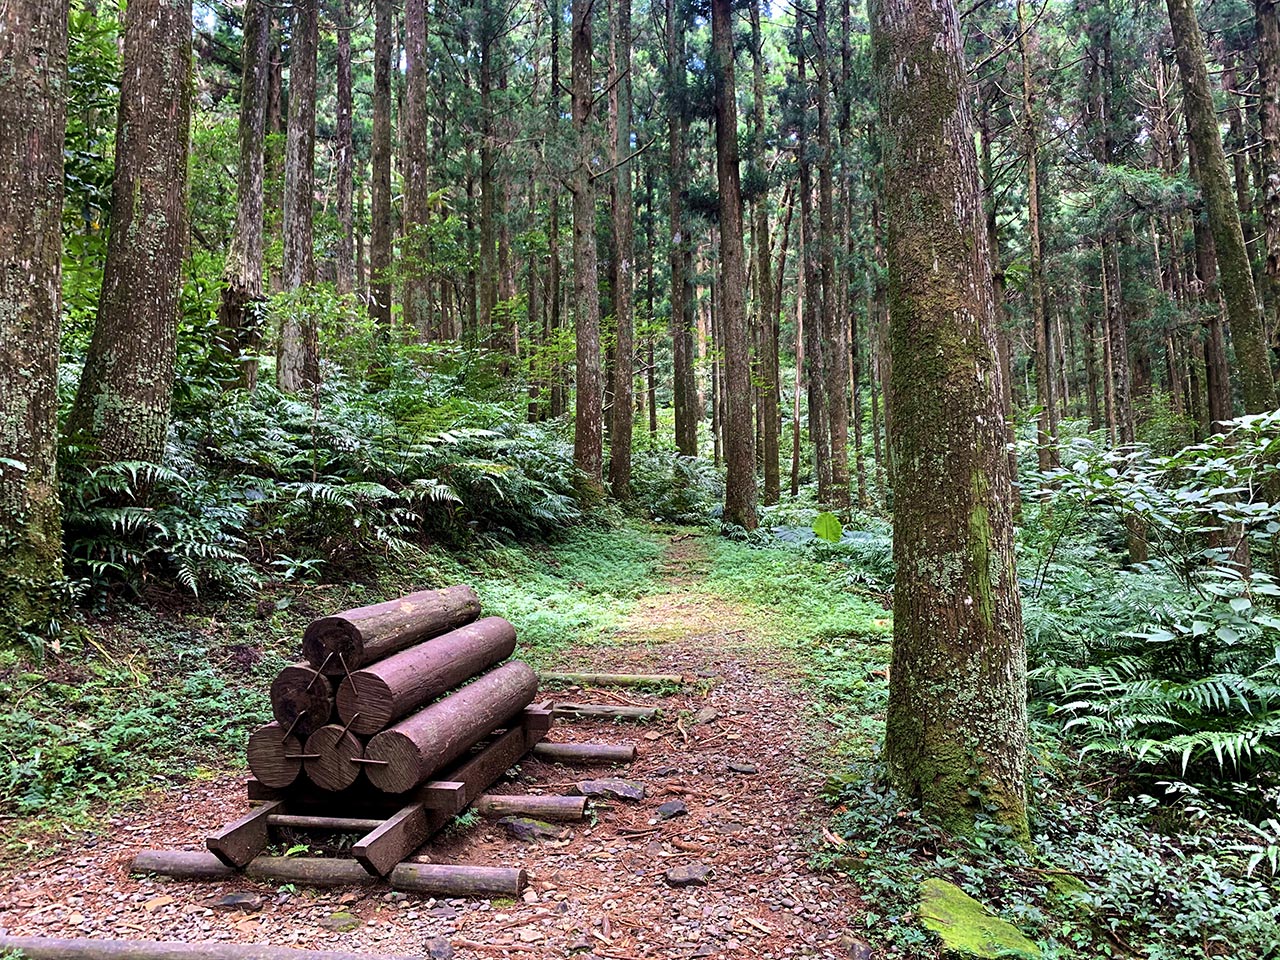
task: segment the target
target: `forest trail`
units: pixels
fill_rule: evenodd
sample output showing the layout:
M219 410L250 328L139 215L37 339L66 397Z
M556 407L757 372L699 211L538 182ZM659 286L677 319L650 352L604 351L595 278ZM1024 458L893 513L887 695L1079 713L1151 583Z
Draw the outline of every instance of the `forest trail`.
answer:
M573 699L663 706L663 718L646 727L565 722L552 730L555 741L638 742L641 758L626 771L569 769L531 760L520 765L520 777L494 792L563 792L574 780L618 774L645 783L648 796L638 804L599 804L596 822L573 826L565 839L526 844L509 839L488 821L453 828L427 848L435 861L523 866L531 884L521 902L438 900L372 890L322 891L279 889L251 882L197 883L131 878L126 867L138 849L156 847L202 849L205 833L245 811L242 771L154 796L113 818L110 831L52 859L0 877L0 931L19 935L253 942L460 958L696 958L848 957L850 929L862 925L863 911L848 881L810 871L807 863L816 829L822 741L798 684L792 655L764 635L760 618L705 590L700 579L711 562L705 537L678 533L665 548L659 577L605 641L572 648L562 658L563 669L680 673L696 680L677 693L653 695L635 690L572 692ZM663 879L667 869L695 864L711 867L709 885L674 889ZM212 904L231 893L255 894L263 903L252 913L219 911ZM686 802L688 814L660 823L655 807L674 798Z

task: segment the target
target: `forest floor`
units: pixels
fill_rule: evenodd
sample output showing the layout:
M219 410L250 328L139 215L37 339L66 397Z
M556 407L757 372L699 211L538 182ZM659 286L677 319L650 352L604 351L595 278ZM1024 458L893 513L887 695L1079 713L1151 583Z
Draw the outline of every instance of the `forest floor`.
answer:
M668 530L660 535L651 577L610 627L548 651L541 664L571 670L680 673L691 681L677 692L560 691L566 699L662 706L662 717L650 725L556 723L549 740L635 742L640 758L625 771L566 768L529 760L497 792L560 793L580 778L620 774L645 784L645 800L596 804L592 821L571 825L562 839L520 844L486 821L459 820L419 855L437 862L522 866L530 886L520 901L438 900L365 888L325 892L236 881L195 883L129 876L133 854L145 848L203 849L204 835L247 810L243 772L226 771L141 797L105 813L102 829L75 834L51 858L0 865L0 931L15 935L249 942L452 957L752 958L873 956L856 937L866 911L848 879L811 869L811 856L822 846L824 807L817 798L836 740L861 739L857 727L880 719L827 717L794 624L805 615L806 571L699 534ZM853 670L867 678L883 655L884 614L873 602L854 602L867 642L836 639L853 655ZM693 863L712 868L708 885L674 888L664 878L665 870ZM251 912L218 910L216 902L231 892L256 895ZM675 798L686 802L688 814L660 822L656 806ZM768 584L752 579L770 563Z

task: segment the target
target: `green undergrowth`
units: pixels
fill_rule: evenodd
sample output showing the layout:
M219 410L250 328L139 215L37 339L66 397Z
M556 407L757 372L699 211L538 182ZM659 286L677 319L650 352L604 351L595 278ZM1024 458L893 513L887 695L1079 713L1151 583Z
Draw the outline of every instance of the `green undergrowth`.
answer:
M297 658L302 630L316 616L425 588L466 581L478 588L486 614L507 616L517 628L520 657L540 666L569 644L593 640L610 630L653 581L662 549L642 525L625 525L612 528L571 528L560 542L531 547L498 546L463 555L436 550L420 554L411 570L399 563L374 566L366 582L341 585L274 584L254 598L214 604L187 604L165 612L122 603L85 628L82 641L36 662L14 650L0 653L0 723L5 731L0 784L0 856L47 850L67 831L95 827L102 815L141 794L241 766L247 732L270 718L266 690L281 666Z

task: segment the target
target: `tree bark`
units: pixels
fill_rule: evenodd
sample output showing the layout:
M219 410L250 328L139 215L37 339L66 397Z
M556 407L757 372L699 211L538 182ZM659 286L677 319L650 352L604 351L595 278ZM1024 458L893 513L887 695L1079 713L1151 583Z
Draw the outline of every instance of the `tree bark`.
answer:
M315 281L313 221L317 51L319 38L317 0L294 0L294 10L285 160L283 273L286 290L295 292L295 300L285 307L277 354L277 385L285 393L295 393L312 389L319 384L318 329L314 313L296 298L296 292Z
M0 63L5 64L5 94L0 99L0 129L10 132L0 139L0 268L0 570L0 624L30 630L57 613L48 588L61 579L61 513L57 477L57 379L60 342L62 219L68 40L68 0L13 0L0 7Z
M1264 239L1264 274L1270 304L1272 329L1280 328L1280 7L1275 0L1254 0L1259 88L1258 105L1260 142L1258 151L1261 173L1259 181Z
M405 84L404 111L402 115L404 202L403 211L405 243L402 253L404 322L423 342L434 338L426 257L428 253L421 233L429 222L429 157L427 141L428 122L427 109L430 94L427 53L427 23L426 0L405 0Z
M246 5L243 36L239 126L239 166L237 172L237 200L236 217L223 271L224 287L220 304L218 347L231 360L240 364L239 377L226 386L239 385L252 390L257 380L257 351L261 338L261 319L257 314L263 295L265 140L269 91L270 21L266 0L250 0Z
M726 447L726 486L724 514L726 521L752 531L757 526L754 436L751 402L750 336L745 309L746 266L743 237L732 12L732 0L712 0L712 39L715 82L717 180L719 188L720 259L721 267L718 304L723 338Z
M337 0L337 114L336 118L337 156L336 160L338 232L336 256L336 293L341 296L351 293L355 286L355 264L353 198L354 183L353 178L354 149L353 140L353 104L351 34L353 27L351 0Z
M634 247L632 162L629 158L632 132L631 35L631 0L613 0L615 22L611 37L616 81L613 88L616 135L613 152L614 176L613 222L616 252L614 303L616 346L612 388L613 402L610 435L610 489L616 499L629 501L631 484L634 392Z
M1205 201L1208 224L1214 240L1219 276L1241 381L1245 413L1260 413L1276 408L1276 393L1248 254L1245 244L1207 73L1205 47L1192 0L1166 0L1182 86L1189 138L1198 153L1198 182Z
M572 119L576 141L576 164L571 179L573 199L574 282L577 357L574 449L574 465L582 474L585 493L598 498L603 492L603 380L595 221L595 187L591 171L595 148L592 121L594 92L592 86L592 0L572 0L571 81Z
M125 14L124 66L120 97L110 232L97 320L68 427L68 434L104 462L133 461L161 462L169 422L175 370L178 315L187 228L186 194L191 85L191 0L134 0Z
M689 298L689 238L683 199L688 185L688 176L685 141L687 130L685 95L686 77L684 22L679 0L667 0L665 25L668 78L666 91L668 132L669 221L671 233L669 248L671 323L673 359L673 396L676 447L681 456L696 457L698 453L698 426L701 416L694 371L695 358L692 319L692 305Z
M370 317L383 330L390 328L392 316L392 286L389 275L392 263L391 156L391 111L392 25L391 0L374 0L375 18L373 111L371 153L372 182L371 193L370 289Z
M952 0L923 5L911 0L876 0L870 8L874 71L880 86L889 271L895 507L894 643L885 749L889 770L901 793L920 802L927 813L955 832L973 832L975 818L988 809L1018 837L1026 839L1026 665L1013 546L1012 494L1005 443L989 249L985 237L975 141L958 13Z

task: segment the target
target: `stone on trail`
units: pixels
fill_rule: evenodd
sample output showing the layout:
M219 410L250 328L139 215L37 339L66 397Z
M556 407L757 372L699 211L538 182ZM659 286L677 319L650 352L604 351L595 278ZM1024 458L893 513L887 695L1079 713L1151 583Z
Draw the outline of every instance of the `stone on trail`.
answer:
M660 819L666 820L685 815L689 812L687 806L682 800L673 800L662 803L656 811Z
M719 717L718 712L713 708L708 706L701 709L696 713L693 719L693 723L698 725L710 723Z
M613 799L638 801L645 797L645 789L643 785L635 781L618 778L605 778L601 779L581 781L575 784L571 792L575 795L591 797L605 797Z
M515 839L523 841L557 840L565 838L570 833L567 829L557 827L547 822L528 817L508 816L498 820L497 825L505 829L508 834Z
M425 947L427 960L453 960L454 956L454 951L449 941L442 937L436 937L426 942Z
M230 912L235 911L250 913L261 911L264 902L260 896L250 893L231 893L218 898L209 904L213 909Z
M736 763L732 762L728 764L728 769L732 772L744 774L753 774L758 773L758 769L756 765L748 763Z
M338 911L321 920L319 924L322 928L341 933L350 932L360 927L363 921L348 911Z
M922 925L942 938L945 957L961 960L999 960L1003 958L1019 958L1033 960L1042 956L1039 948L1011 924L994 916L978 901L953 884L937 878L930 878L920 884L921 901L918 910Z
M701 886L706 885L711 872L711 867L701 864L691 864L686 866L675 867L666 871L665 876L666 882L672 887Z

